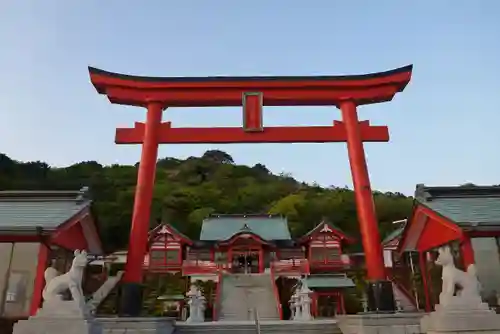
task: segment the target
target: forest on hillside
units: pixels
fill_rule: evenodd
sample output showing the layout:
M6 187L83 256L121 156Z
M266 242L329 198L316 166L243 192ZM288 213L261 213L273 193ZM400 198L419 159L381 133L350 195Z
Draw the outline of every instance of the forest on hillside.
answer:
M185 160L166 158L158 160L151 219L151 226L156 225L159 220L173 224L179 230L194 239L198 238L202 220L211 213L232 214L269 213L286 215L293 236L299 236L307 232L324 219L334 224L353 237L359 236L354 195L350 189L335 186L323 187L298 181L288 174L273 175L262 163L252 166L236 165L229 154L218 150L209 150L201 157L191 157ZM4 154L0 154L0 190L76 190L89 186L103 242L108 251L124 248L128 242L137 172L137 165L116 165L104 166L95 161L85 161L63 168L54 168L43 162L21 162L13 160ZM382 236L387 235L394 227L390 222L408 217L414 200L399 193L383 193L374 191L374 199Z

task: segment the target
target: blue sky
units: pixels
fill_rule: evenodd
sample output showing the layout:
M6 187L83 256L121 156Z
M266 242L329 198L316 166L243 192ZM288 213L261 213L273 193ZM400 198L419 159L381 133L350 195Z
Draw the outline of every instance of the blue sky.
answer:
M140 146L115 146L114 135L116 126L130 126L146 117L143 109L112 105L90 85L87 70L88 65L116 72L156 76L263 75L316 75L355 74L382 71L413 63L415 67L412 81L405 91L389 103L360 108L360 118L370 120L374 124L390 126L391 142L366 144L366 151L373 188L385 191L397 191L412 194L417 183L432 185L455 185L467 182L482 184L499 184L500 157L496 148L500 140L500 107L495 99L500 93L500 1L439 0L407 1L263 0L245 1L215 0L101 1L3 0L0 4L0 151L18 160L43 160L54 166L64 166L84 160L96 160L104 164L118 163L133 164L140 158ZM189 157L214 148L228 151L239 164L263 163L274 172L288 172L300 180L338 186L352 185L345 143L326 144L186 145L162 146L159 156ZM241 124L241 108L207 108L203 109L169 109L163 117L175 126L217 126ZM323 125L341 117L337 108L265 108L265 125Z

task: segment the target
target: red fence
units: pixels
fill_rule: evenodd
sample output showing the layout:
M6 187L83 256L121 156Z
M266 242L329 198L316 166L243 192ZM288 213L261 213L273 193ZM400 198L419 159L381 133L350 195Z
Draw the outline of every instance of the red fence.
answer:
M274 270L272 265L271 263L270 274L273 287L273 291L275 298L278 310L278 312L280 320L283 320L283 311L281 302L278 289L276 283L276 279L274 274Z
M201 274L213 274L215 275L219 273L219 271L226 271L231 268L231 264L218 264L214 262L210 261L194 260L184 260L182 266L182 272L185 276Z
M309 263L307 259L290 259L288 260L280 260L271 262L271 272L276 275L285 274L296 274L300 275L305 274L310 274L310 268Z
M212 313L212 317L213 321L217 321L220 313L221 296L220 296L222 292L222 282L223 280L222 271L218 271L218 280L216 290L215 300L213 306Z

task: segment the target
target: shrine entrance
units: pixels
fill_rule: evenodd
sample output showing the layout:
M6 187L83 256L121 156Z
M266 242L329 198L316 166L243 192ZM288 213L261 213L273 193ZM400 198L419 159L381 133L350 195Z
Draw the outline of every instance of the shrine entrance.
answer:
M109 72L89 67L90 79L99 94L106 94L111 103L147 108L146 122L142 123L137 122L132 128L117 128L115 140L116 144L142 144L142 150L139 166L126 267L122 287L122 315L137 316L141 311L143 268L144 257L147 250L149 227L159 144L216 144L239 143L311 143L346 142L366 263L368 286L367 292L369 309L375 311L395 311L392 283L387 279L383 258L381 241L364 150L364 142L389 142L388 128L384 126L372 126L369 121L359 121L357 110L359 106L391 101L398 92L402 92L410 81L412 73L412 65L388 71L361 75L322 76L210 77L155 77L133 76ZM171 122L162 122L163 111L170 107L243 107L242 127L225 127L185 128L172 126ZM329 106L339 108L343 120L333 120L331 124L319 126L263 126L263 106ZM259 263L261 271L263 261Z
M232 273L243 273L245 274L260 273L260 263L262 260L260 256L261 250L257 249L237 249L232 251Z
M315 318L333 318L338 315L345 314L345 309L343 297L343 293L336 291L338 292L313 292L313 298L312 311Z

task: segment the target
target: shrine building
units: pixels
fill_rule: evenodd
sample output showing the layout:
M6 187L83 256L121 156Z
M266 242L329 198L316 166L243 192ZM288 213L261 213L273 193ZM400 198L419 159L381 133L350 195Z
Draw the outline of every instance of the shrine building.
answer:
M399 230L399 236L394 235L397 245L398 261L402 262L400 272L417 273L416 277L421 277L418 281L413 280L411 290L416 294L415 299L428 311L432 310L437 303L441 289L441 268L434 264L437 254L437 248L444 245L450 245L454 254L456 268L466 270L470 264L475 264L478 278L482 286L482 298L489 303L491 307L498 307L498 298L500 290L500 250L499 246L500 226L500 186L482 186L468 185L453 187L430 187L423 185L417 185L415 193L415 200L412 214L403 228ZM412 281L406 277L405 282Z
M224 307L221 303L222 295L237 287L233 284L235 280L243 280L251 285L253 280L260 280L261 288L265 293L259 301L260 306L269 301L270 308L276 308L276 318L286 319L290 317L288 304L294 288L302 277L312 291L312 312L315 317L330 317L345 313L344 296L346 289L353 288L355 283L344 274L350 267L349 257L345 252L345 246L355 241L332 224L324 221L300 238L291 238L287 219L278 215L212 215L203 220L199 240L192 240L180 232L170 224L160 224L149 232L149 249L144 262L145 275L179 275L191 282L200 281L213 282L215 286L212 295L206 296L210 315L213 320L221 320ZM126 263L126 254L114 254L109 262L115 263ZM189 284L186 280L176 292L182 295L187 291ZM148 296L146 291L145 299L156 299L156 303L162 303L162 296ZM153 289L150 293L158 294L158 290Z
M44 273L47 267L51 266L63 273L70 269L73 258L73 252L77 249L86 249L92 254L102 254L102 248L96 224L91 209L91 201L88 197L88 188L84 188L79 191L0 191L0 319L19 319L35 314L41 304L41 296L44 285Z

